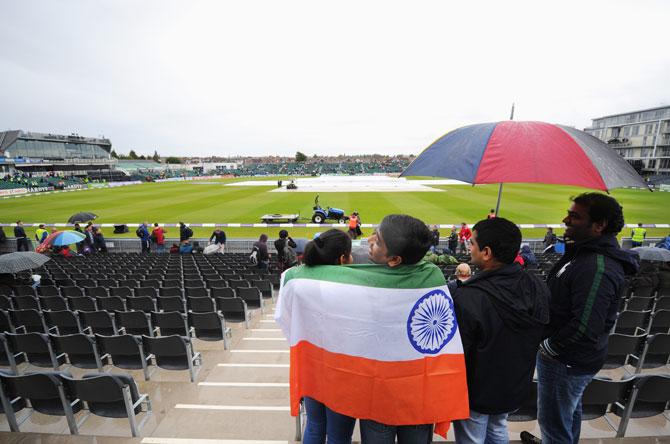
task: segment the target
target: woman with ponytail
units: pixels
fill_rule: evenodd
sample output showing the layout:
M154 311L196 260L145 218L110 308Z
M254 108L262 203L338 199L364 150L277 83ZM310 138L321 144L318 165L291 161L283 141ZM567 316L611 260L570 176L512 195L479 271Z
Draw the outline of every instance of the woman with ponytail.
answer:
M351 442L356 419L336 412L330 409L322 403L310 397L305 397L304 402L307 415L307 422L303 439L304 444L322 444L326 442L336 444L350 444ZM307 244L303 256L303 262L306 266L329 265L342 265L351 264L353 260L351 254L352 247L350 237L345 233L336 229L331 229L319 235Z

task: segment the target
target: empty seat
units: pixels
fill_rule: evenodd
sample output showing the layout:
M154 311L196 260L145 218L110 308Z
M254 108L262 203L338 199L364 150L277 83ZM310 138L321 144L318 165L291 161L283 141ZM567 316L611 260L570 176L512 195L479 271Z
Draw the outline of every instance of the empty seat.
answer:
M125 328L125 333L133 335L141 335L154 336L154 329L151 323L150 316L142 311L114 311L115 319L119 327Z
M159 296L157 299L158 310L166 312L173 311L186 312L184 300L178 296Z
M183 294L181 288L173 287L168 287L166 288L160 288L159 291L159 295L162 296L174 296L178 297L183 298Z
M54 286L49 286L41 285L41 286L37 288L37 291L38 295L45 296L61 296L61 295L58 288Z
M248 308L260 308L263 313L263 301L261 293L257 288L253 287L247 288L243 287L239 287L237 290L237 296L243 299L247 304Z
M212 311L210 312L204 312L200 313L196 312L189 312L188 317L189 325L193 328L195 335L198 339L209 341L224 341L224 349L229 349L229 343L228 339L231 335L231 329L226 327L224 316L220 313Z
M139 297L129 297L126 299L126 303L129 310L133 310L142 311L148 313L156 310L156 304L155 300L150 297L144 296Z
M173 370L188 370L191 382L195 381L195 367L201 365L201 360L200 353L194 353L190 342L187 338L177 335L171 335L173 336L157 337L152 338L147 336L142 337L145 350L153 355L157 366L164 369Z
M60 291L62 296L65 297L80 297L84 296L84 292L82 288L74 286L75 287L60 287Z
M90 413L100 416L114 418L128 418L130 425L132 437L138 437L141 425L137 423L137 415L144 410L148 414L151 410L151 405L148 395L140 394L134 380L129 375L107 375L90 374L84 376L81 380L65 377L64 381L70 392L81 401L86 402Z
M655 302L655 298L649 297L634 296L627 300L626 305L626 310L637 311L641 311L652 310Z
M83 333L83 329L80 321L76 313L68 310L63 310L61 311L50 311L44 312L46 322L49 327L55 327L56 333L60 335L67 335L79 333Z
M152 325L160 329L160 335L163 336L177 335L190 337L190 332L185 314L178 312L151 312Z
M1 295L0 296L0 310L7 310L12 309L14 308L12 300L9 296Z
M187 297L187 307L189 311L198 312L210 312L215 311L215 307L214 300L209 297Z
M47 335L43 333L34 333L19 334L5 333L5 337L9 346L10 351L15 354L21 352L25 354L28 362L33 365L40 367L50 367L57 371L60 365L66 362L64 354L55 354Z
M162 284L163 284L163 288L182 288L182 283L180 279L165 279Z
M90 328L93 333L109 336L116 335L119 333L112 314L106 311L80 311L78 313L84 325Z
M147 297L156 298L157 294L157 290L155 289L158 287L142 287L138 288L134 288L134 294L137 298L142 296Z
M209 297L209 293L207 289L203 287L198 287L192 288L187 286L184 290L186 297Z
M107 288L99 286L95 287L88 287L84 288L85 295L96 298L107 297L109 294Z
M133 291L131 288L125 287L119 287L115 288L109 288L109 292L110 296L116 296L121 297L125 299L125 298L133 296Z
M610 406L613 405L622 407L635 381L633 377L626 379L614 381L604 378L600 378L596 376L585 389L582 395L582 420L584 421L604 417L614 432L618 430L606 415L610 410Z
M66 354L70 364L78 368L91 369L98 369L101 373L103 370L103 366L107 364L107 356L100 354L94 337L88 335L77 333L79 334L66 335L62 336L56 335L50 335L53 347L56 352Z
M642 333L646 333L651 313L651 311L629 311L627 310L620 313L617 319L614 332L629 335L634 335Z
M633 296L646 297L651 297L655 292L655 290L653 286L641 286L633 288Z
M618 430L617 437L624 437L630 418L645 418L662 414L665 412L667 405L670 400L670 375L638 375L634 383L633 391L623 412L618 409L613 410L614 413L622 417Z
M65 299L59 296L40 296L39 301L40 299L40 305L43 310L58 311L68 310L67 304Z
M15 296L13 299L13 304L16 309L27 310L40 310L39 302L37 298L33 296Z
M28 309L26 310L9 310L12 323L16 328L23 326L26 332L31 332L48 333L49 331L40 312L34 309Z
M10 347L5 337L4 333L0 333L0 366L4 366L9 367L14 374L18 374L17 366L25 361L25 355L21 352L13 352ZM2 408L1 404L0 408Z
M232 298L236 297L236 294L235 289L228 287L223 287L219 288L214 288L210 289L211 297L216 298L222 297L225 298Z
M126 303L123 298L116 296L110 296L108 297L98 297L97 300L98 307L102 310L109 311L126 311Z
M33 410L46 415L59 416L65 416L71 433L76 435L78 431L74 415L82 409L82 403L71 397L64 387L63 378L68 374L59 372L45 372L19 376L0 373L0 382L2 389L3 405L11 405L12 409L4 409L11 431L20 432L15 413L23 409L28 401Z
M670 296L663 296L658 299L655 306L655 311L662 310L670 310Z
M230 279L232 280L228 280L228 286L235 289L242 288L250 288L249 281L245 280L234 280Z
M160 287L160 280L154 279L145 279L147 280L140 281L140 287L143 288L149 288L156 289Z
M260 290L263 297L267 299L273 297L273 291L271 282L268 280L259 279L261 280L251 280L250 282L252 287L256 287Z
M216 278L210 280L206 280L207 286L210 290L214 288L224 288L228 286L227 282L223 279L217 276Z
M150 380L149 366L151 363L151 355L145 354L142 342L140 337L131 335L117 335L113 336L95 335L100 351L108 355L111 359L114 366L125 369L134 370L143 370L145 380Z
M614 333L609 335L608 342L608 352L603 369L611 369L618 368L627 364L637 366L642 353L644 344L646 339L646 335L627 335ZM633 363L628 363L631 357L633 358Z
M670 358L670 334L666 333L657 333L659 334L650 335L647 339L642 357L642 368L655 368L667 365ZM638 370L641 368L638 365Z
M240 322L245 322L246 328L249 328L248 310L246 302L240 298L229 298L216 298L216 302L217 308L222 314L227 321Z
M90 297L86 296L79 297L66 297L70 310L94 311L98 309L97 305L96 300Z
M13 288L13 294L16 296L35 296L35 290L30 286L18 286Z
M649 328L649 334L664 333L670 333L670 310L658 310L653 313L651 322Z

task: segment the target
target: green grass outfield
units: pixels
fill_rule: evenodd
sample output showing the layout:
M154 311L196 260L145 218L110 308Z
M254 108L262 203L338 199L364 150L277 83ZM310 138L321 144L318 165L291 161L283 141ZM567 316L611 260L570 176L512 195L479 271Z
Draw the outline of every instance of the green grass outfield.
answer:
M269 193L275 187L226 187L222 185L239 179L219 180L211 184L198 184L191 182L146 183L139 185L64 193L36 194L19 198L0 199L0 223L13 223L19 219L29 223L64 223L73 212L91 211L99 215L96 223L130 223L134 225L143 221L166 223L176 223L181 220L188 223L260 223L260 216L267 213L300 213L302 217L311 218L314 193ZM445 192L352 192L320 193L320 204L344 209L348 214L355 209L360 213L363 223L377 223L386 215L392 213L407 213L420 218L428 223L452 224L464 221L472 223L485 217L495 204L498 185L451 185L437 187ZM569 197L588 190L580 188L548 185L505 184L500 215L520 224L560 223L569 205ZM670 223L670 193L621 189L611 193L623 206L627 223ZM264 231L274 238L279 228L224 228L229 237L255 237ZM295 237L310 236L322 228L291 228L290 233ZM524 237L543 237L545 229L524 229ZM650 229L648 236L667 236L670 229ZM209 236L212 228L194 228L197 237ZM112 235L112 228L102 230L108 238ZM631 231L625 228L623 234L628 237ZM172 229L168 235L176 236L176 229ZM133 229L127 236L134 237ZM364 234L369 234L370 229L364 229ZM256 178L263 181L274 178Z

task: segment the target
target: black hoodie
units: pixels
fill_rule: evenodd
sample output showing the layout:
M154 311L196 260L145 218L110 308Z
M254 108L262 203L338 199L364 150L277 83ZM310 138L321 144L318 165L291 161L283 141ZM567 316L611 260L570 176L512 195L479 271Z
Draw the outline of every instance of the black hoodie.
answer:
M619 296L626 275L636 273L639 267L639 255L621 249L614 235L605 235L576 243L566 245L566 253L554 266L549 274L547 282L551 291L550 309L551 313L551 321L542 344L542 351L572 368L574 372L589 373L597 373L602 367L606 358L609 334L616 320Z
M526 397L532 382L537 351L544 329L549 321L549 292L545 284L537 277L525 271L516 263L491 271L485 271L462 283L454 293L454 304L465 355L470 406L472 410L484 414L499 414L511 412L519 408Z

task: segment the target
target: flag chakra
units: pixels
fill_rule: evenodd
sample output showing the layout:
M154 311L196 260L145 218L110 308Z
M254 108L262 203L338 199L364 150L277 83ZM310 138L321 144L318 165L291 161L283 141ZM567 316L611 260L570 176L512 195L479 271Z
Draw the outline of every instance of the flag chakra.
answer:
M415 304L407 320L407 331L410 342L417 351L427 354L436 354L453 338L457 329L457 325L451 298L444 291L437 289L423 296Z

